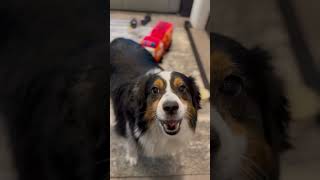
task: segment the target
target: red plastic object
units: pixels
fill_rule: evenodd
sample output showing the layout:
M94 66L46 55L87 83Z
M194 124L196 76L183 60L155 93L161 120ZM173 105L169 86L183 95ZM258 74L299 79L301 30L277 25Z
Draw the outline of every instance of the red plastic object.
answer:
M150 34L142 39L141 44L144 47L152 54L156 62L159 62L165 53L169 48L171 44L172 41L173 25L172 23L163 21L159 21L156 25L152 30Z

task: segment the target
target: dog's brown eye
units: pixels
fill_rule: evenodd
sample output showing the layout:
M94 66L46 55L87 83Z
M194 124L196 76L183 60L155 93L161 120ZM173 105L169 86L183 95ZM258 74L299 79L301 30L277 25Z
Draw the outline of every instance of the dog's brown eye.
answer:
M159 92L159 88L155 87L151 87L153 88L151 90L153 94L158 94Z
M186 91L186 86L182 85L179 87L179 91L183 93Z
M241 78L237 76L233 75L227 76L224 80L222 87L221 87L220 91L226 95L231 96L236 96L240 94L242 90L243 86L243 83Z

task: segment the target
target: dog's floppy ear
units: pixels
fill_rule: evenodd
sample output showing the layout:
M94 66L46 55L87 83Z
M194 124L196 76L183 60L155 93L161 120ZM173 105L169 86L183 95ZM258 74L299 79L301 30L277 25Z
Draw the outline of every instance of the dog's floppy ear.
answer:
M131 100L135 103L132 103L137 107L138 107L140 112L144 112L146 108L147 104L146 103L147 91L146 87L147 89L148 76L143 76L136 80L135 81L133 85L134 86L132 90L131 96ZM139 113L142 115L143 115L143 113Z
M256 95L261 108L263 120L263 124L267 140L275 152L281 152L291 147L290 143L288 141L288 132L287 132L290 119L288 108L288 103L283 89L281 80L279 79L273 71L273 68L270 63L271 57L267 52L260 48L255 48L249 51L249 56L248 58L252 67L254 75L256 88L254 92L260 92Z
M191 95L192 95L192 102L194 106L197 110L201 108L200 102L201 98L199 90L199 88L196 84L195 79L191 76L188 77L189 81L189 86L191 87L189 87Z

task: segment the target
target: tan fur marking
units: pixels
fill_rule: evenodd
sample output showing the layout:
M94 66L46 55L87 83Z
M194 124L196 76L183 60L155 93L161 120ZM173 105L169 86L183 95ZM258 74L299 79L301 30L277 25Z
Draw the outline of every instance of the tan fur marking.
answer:
M174 87L179 87L184 84L183 80L181 79L183 78L177 77L175 78L173 83Z
M195 131L196 126L195 128L195 125L193 128L192 124L192 120L194 119L191 119L195 117L192 117L198 115L196 114L197 112L192 103L192 102L187 101L182 99L182 103L186 105L187 107L186 118L188 119L188 123L189 127L193 130L194 133Z
M223 80L227 75L231 74L234 69L236 68L231 59L231 57L230 57L224 53L219 51L213 51L213 53L211 56L211 64L210 69L211 67L211 72L213 72L214 79L217 80Z
M154 81L153 85L161 90L165 89L165 85L162 79L158 79Z
M247 134L248 140L248 147L249 147L246 153L246 156L253 162L254 162L259 165L259 168L262 169L268 174L272 173L275 170L271 167L276 167L276 165L277 161L273 158L274 156L270 147L263 138L258 136L254 134L248 134L250 133ZM243 166L248 167L252 166L252 163L247 162L249 161L244 160L243 162Z
M155 119L156 112L159 101L160 100L158 100L154 101L151 105L148 106L144 115L144 118L150 123L154 121Z

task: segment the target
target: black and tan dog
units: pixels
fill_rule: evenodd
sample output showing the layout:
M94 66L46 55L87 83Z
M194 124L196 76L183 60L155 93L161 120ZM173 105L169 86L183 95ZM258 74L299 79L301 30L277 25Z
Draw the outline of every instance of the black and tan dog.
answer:
M234 40L218 34L211 34L211 73L212 85L211 92L213 92L212 98L213 112L211 144L214 152L212 161L213 163L213 173L214 179L225 180L275 180L279 178L279 157L280 153L289 147L287 132L288 123L290 118L287 108L287 101L282 90L281 83L274 73L270 63L271 58L265 51L259 48L249 49L246 48Z

